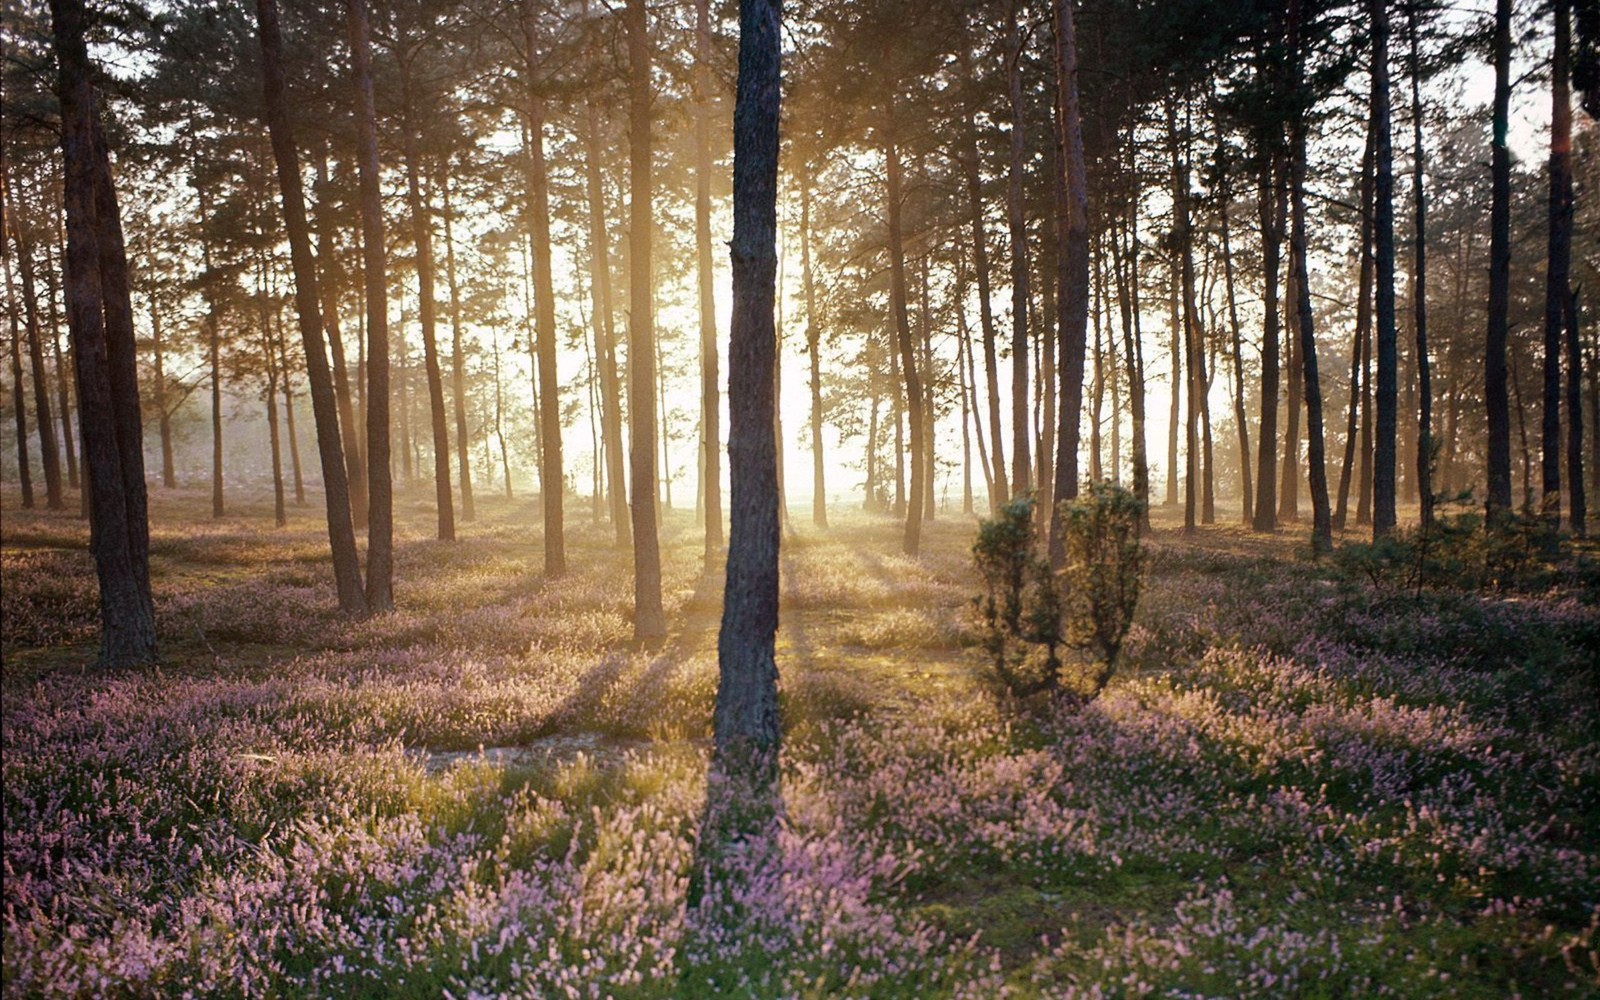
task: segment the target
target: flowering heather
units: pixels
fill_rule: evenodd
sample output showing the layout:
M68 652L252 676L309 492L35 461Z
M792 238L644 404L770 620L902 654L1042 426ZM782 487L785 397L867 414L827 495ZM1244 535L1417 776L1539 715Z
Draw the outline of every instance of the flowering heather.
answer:
M765 997L1524 997L1593 995L1600 987L1600 760L1594 660L1600 613L1591 595L1390 594L1279 550L1244 555L1205 535L1192 546L1158 533L1148 587L1117 678L1094 704L1014 700L989 685L983 652L970 646L970 522L931 522L919 563L898 557L894 526L859 519L786 546L780 659L787 737L772 820L722 851L708 882L692 889L702 854L720 579L700 575L698 538L685 518L667 520L664 589L673 635L660 650L630 648L625 559L602 526L574 531L571 578L545 583L534 508L479 498L479 519L454 547L402 530L395 615L357 622L339 618L311 516L275 533L238 520L189 526L187 499L155 509L155 588L168 663L157 671L94 673L93 575L70 517L8 513L3 532L4 996Z

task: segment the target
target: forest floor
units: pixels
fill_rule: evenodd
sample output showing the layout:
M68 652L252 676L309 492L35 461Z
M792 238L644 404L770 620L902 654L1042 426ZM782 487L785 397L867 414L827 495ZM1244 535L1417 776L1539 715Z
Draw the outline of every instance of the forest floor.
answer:
M84 523L70 515L20 511L8 492L0 541L2 571L5 996L622 996L1530 997L1600 995L1600 605L1577 581L1518 596L1406 589L1308 560L1301 530L1266 539L1219 525L1187 540L1158 516L1144 597L1114 682L1093 705L1008 699L993 686L971 622L973 519L945 515L928 526L921 560L900 557L896 523L836 509L825 533L798 509L784 552L779 656L785 730L782 819L758 877L715 906L686 904L705 791L722 574L704 572L692 514L668 512L662 545L669 640L649 651L630 645L631 562L582 502L568 503L570 575L544 580L536 503L483 496L459 543L432 541L431 490L401 495L395 614L356 622L336 615L322 521L304 507L279 531L259 506L212 521L206 495L154 491L152 565L164 665L108 674L92 668L98 615Z

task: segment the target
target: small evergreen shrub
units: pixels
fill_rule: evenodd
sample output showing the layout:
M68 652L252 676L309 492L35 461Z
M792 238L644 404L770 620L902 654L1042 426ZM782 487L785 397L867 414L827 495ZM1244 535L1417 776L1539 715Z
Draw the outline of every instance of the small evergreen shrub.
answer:
M1111 483L1092 484L1082 496L1059 505L1064 556L1063 569L1057 573L1041 553L1040 532L1034 521L1035 502L1030 496L1013 500L1002 508L996 518L982 522L972 551L986 590L976 598L982 644L991 655L998 678L1013 693L1020 696L1061 688L1065 651L1079 651L1084 670L1074 690L1086 701L1098 696L1112 677L1118 653L1129 630L1142 586L1145 559L1139 537L1140 501L1130 492Z

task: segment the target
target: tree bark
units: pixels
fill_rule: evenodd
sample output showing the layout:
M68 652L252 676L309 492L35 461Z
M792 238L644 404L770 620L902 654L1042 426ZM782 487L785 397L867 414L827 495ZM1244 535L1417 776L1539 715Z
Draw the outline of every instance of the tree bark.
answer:
M591 288L601 392L603 449L605 453L610 514L618 547L632 547L632 538L624 470L624 451L622 441L622 396L615 355L616 338L611 301L611 280L605 199L599 163L602 156L598 108L591 102L586 106L585 135L585 174L589 225Z
M1307 419L1309 485L1313 510L1312 546L1316 552L1332 551L1331 522L1327 489L1322 406L1314 333L1314 321L1309 287L1307 255L1308 237L1305 204L1306 154L1309 109L1302 109L1296 115L1293 126L1291 180L1293 223L1291 246L1298 317L1298 330ZM1289 0L1290 33L1289 48L1293 62L1295 90L1301 86L1303 56L1299 46L1301 24L1300 0Z
M450 300L450 316L452 336L452 395L459 473L462 521L471 523L475 518L475 506L471 473L465 373L465 354L463 346L460 292L457 275L453 235L453 209L451 201L450 168L448 161L439 172L443 207L446 260L446 275Z
M1065 565L1065 540L1059 504L1077 497L1080 480L1078 454L1089 305L1089 237L1087 207L1087 184L1079 103L1076 34L1070 0L1053 0L1054 60L1056 65L1057 161L1064 176L1065 197L1058 207L1060 228L1065 246L1057 252L1059 381L1058 430L1049 549L1051 564L1058 570Z
M422 191L421 178L420 126L417 121L416 96L412 87L411 59L417 54L414 50L400 58L403 109L402 124L408 210L411 217L418 284L419 318L423 344L425 376L428 392L436 501L437 537L445 541L455 541L455 522L450 467L450 444L437 339L437 304L435 294L435 270L433 257L431 209Z
M1373 47L1373 113L1376 138L1375 181L1376 330L1376 439L1373 454L1373 532L1375 540L1391 534L1396 526L1396 482L1398 419L1398 361L1395 293L1394 188L1390 118L1389 36L1388 0L1371 0Z
M1541 486L1543 492L1541 510L1557 526L1560 518L1561 452L1561 358L1565 321L1572 297L1569 277L1573 211L1573 191L1571 157L1571 118L1569 54L1571 45L1570 12L1566 2L1554 3L1554 50L1552 62L1552 115L1549 166L1549 228L1547 258L1544 344ZM1579 426L1578 438L1581 443L1581 414L1578 407L1568 404L1568 421ZM1569 476L1570 485L1575 491L1575 503L1581 502L1581 476ZM1583 518L1574 516L1572 520L1575 531Z
M988 394L988 416L990 424L992 447L988 466L992 483L991 514L1008 499L996 352L996 328L993 315L990 279L990 262L986 243L979 156L975 129L969 124L965 132L966 149L963 161L971 221L974 266L977 282Z
M367 528L367 477L357 410L353 403L343 340L339 324L339 298L344 282L335 242L331 184L328 177L326 152L323 148L317 156L314 189L316 195L315 216L317 231L317 258L321 313L332 359L331 373L335 392L353 531Z
M1510 154L1507 142L1508 116L1510 96L1510 41L1511 0L1497 0L1493 52L1495 75L1491 153L1492 194L1488 316L1485 346L1485 395L1488 431L1487 454L1487 503L1490 511L1509 512L1512 507L1509 404L1507 392L1507 354L1510 265Z
M1279 279L1282 230L1280 155L1273 149L1261 149L1257 203L1261 233L1263 264L1263 339L1260 380L1260 433L1257 456L1257 472L1253 524L1257 532L1274 532L1277 526L1277 419L1280 400L1279 315ZM1263 140L1263 145L1276 140L1272 137Z
M52 255L53 240L47 238L44 243L46 300L49 317L50 340L54 364L57 399L66 464L68 487L79 488L80 481L72 418L72 409L69 386L73 379L70 358L64 358L61 346L57 290L58 258Z
M776 0L741 0L739 71L735 105L734 236L731 246L734 300L730 345L730 428L731 520L723 614L718 640L719 680L714 714L715 750L725 764L736 754L773 769L779 738L775 636L778 623L780 543L773 394L776 342L773 315L776 267L776 209L780 88L780 13Z
M108 154L99 129L85 36L87 18L82 0L53 0L50 4L58 74L67 236L66 291L69 325L77 366L86 469L91 491L91 546L99 580L102 629L101 665L119 667L152 663L158 658L148 569L148 530L132 317L122 236Z
M23 509L34 509L36 503L30 466L28 422L20 346L22 335L13 299L8 309L11 332L11 370L14 394L14 410L19 476Z
M666 630L661 591L661 569L657 523L658 476L657 472L656 351L653 316L652 234L653 230L652 127L652 92L650 76L650 44L645 0L627 0L623 15L627 38L628 62L630 185L629 273L630 277L629 410L631 424L632 508L635 598L634 638L640 642L664 639Z
M20 223L13 204L7 214L16 249L20 276L25 326L33 389L42 467L46 486L46 507L51 510L60 510L64 507L60 461L50 403L48 382L45 371L39 312L31 246Z
M885 96L880 138L886 162L886 189L891 286L891 304L897 337L899 363L904 386L905 409L909 426L910 480L906 498L903 552L913 557L919 554L923 509L924 478L930 470L926 469L924 397L923 384L918 369L914 339L910 324L902 223L902 168L898 140L894 93Z
M696 53L695 58L695 141L696 147L695 230L699 305L701 372L701 434L702 464L701 488L705 521L705 558L708 566L713 564L725 544L721 484L721 447L718 334L715 310L713 257L711 229L711 165L710 134L713 112L711 86L712 35L710 25L710 0L695 0ZM810 270L807 256L808 336L816 328L810 309ZM825 526L825 513L819 523Z
M813 524L822 530L828 527L823 436L823 398L820 369L820 326L817 321L815 287L811 249L811 176L808 168L802 167L800 174L801 198L801 252L807 323L806 331L810 373L811 411L810 424L813 465Z
M346 0L357 114L358 164L363 242L363 265L366 303L367 399L368 535L366 601L369 611L386 612L393 609L393 512L390 425L390 383L387 314L387 278L376 127L366 0Z
M1023 39L1019 23L1019 6L1023 0L1011 0L1007 9L1007 61L1009 102L1011 114L1010 159L1008 175L1008 217L1011 248L1012 371L1012 496L1022 496L1032 489L1031 429L1029 417L1028 364L1030 349L1028 333L1029 285L1030 266L1028 256L1024 192L1025 157L1023 93L1021 79Z
M1351 346L1351 362L1345 443L1332 522L1333 529L1342 531L1346 525L1350 490L1364 411L1362 405L1365 389L1363 375L1368 365L1364 365L1364 352L1370 339L1373 274L1372 231L1374 193L1373 180L1376 135L1375 114L1370 114L1359 191L1359 268L1355 331ZM1358 516L1358 523L1363 523L1365 516L1366 482L1361 487L1362 514ZM1363 477L1370 466L1363 453Z
M1254 494L1250 463L1250 440L1245 402L1241 328L1238 315L1231 241L1230 206L1232 192L1231 179L1224 153L1219 147L1218 155L1220 204L1218 210L1225 292L1230 328L1233 383L1233 410L1238 440L1237 458L1239 470L1241 494L1241 522L1247 526L1253 524Z
M202 231L203 295L206 306L206 317L204 323L206 329L211 403L212 461L212 517L217 518L225 517L225 506L223 464L223 424L221 408L222 393L220 355L220 305L217 293L217 283L221 280L214 270L209 236ZM200 223L203 231L210 217L210 195L202 185L197 190L199 203Z
M148 296L148 301L152 332L152 351L156 382L153 393L153 400L157 410L162 463L162 479L164 488L171 489L176 488L174 448L171 427L171 415L166 397L165 372L165 357L161 317L156 290L152 288Z
M347 468L342 448L333 381L326 361L317 273L306 215L298 155L284 98L285 88L276 0L257 0L267 121L271 137L294 272L296 310L304 348L325 497L326 515L340 609L347 613L362 613L366 608L351 516Z
M1424 532L1431 527L1434 513L1433 474L1435 450L1431 427L1432 417L1432 383L1427 331L1427 255L1426 190L1424 180L1424 157L1418 28L1415 8L1408 7L1410 38L1409 64L1411 84L1413 134L1413 194L1415 218L1414 249L1414 271L1412 279L1416 365L1418 376L1419 411L1416 457L1416 478L1420 507L1420 521Z

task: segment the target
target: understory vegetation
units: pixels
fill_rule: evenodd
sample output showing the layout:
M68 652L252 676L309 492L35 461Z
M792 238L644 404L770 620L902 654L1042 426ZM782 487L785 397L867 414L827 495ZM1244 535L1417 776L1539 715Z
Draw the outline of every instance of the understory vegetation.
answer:
M1356 566L1308 560L1299 537L1260 538L1216 527L1186 540L1162 520L1144 540L1143 592L1105 690L1087 704L1070 690L1021 700L997 682L970 597L981 589L968 518L930 522L920 560L897 556L895 522L840 513L827 534L801 527L784 543L780 663L785 731L780 822L729 863L746 870L685 903L705 798L721 577L700 574L700 536L689 513L668 512L663 539L668 642L650 650L629 644L628 556L603 525L569 524L572 575L544 583L533 502L479 499L479 519L457 544L432 542L426 498L402 497L398 613L354 622L337 616L318 517L302 511L284 531L260 530L257 510L211 523L200 495L153 496L153 576L165 663L150 671L95 671L95 584L78 519L8 506L3 538L4 991L6 996L691 997L708 995L914 997L1523 997L1592 995L1600 981L1600 721L1600 614L1591 573L1551 570L1517 590L1405 586Z

